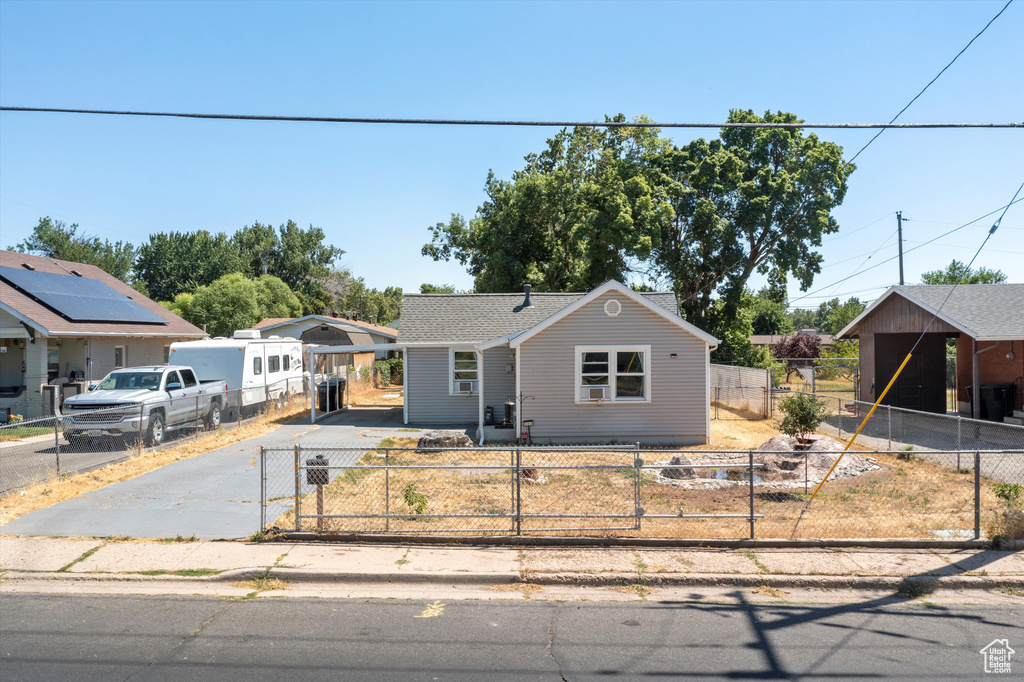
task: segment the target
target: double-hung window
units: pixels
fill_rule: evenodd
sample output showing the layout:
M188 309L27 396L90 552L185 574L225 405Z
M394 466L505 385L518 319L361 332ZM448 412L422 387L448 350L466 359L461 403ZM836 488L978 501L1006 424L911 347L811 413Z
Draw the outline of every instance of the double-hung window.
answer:
M449 353L450 367L450 394L455 395L461 395L477 393L479 389L479 377L478 358L476 352L472 350L461 350L451 349Z
M576 403L605 401L622 402L650 402L650 371L649 366L650 346L576 346Z

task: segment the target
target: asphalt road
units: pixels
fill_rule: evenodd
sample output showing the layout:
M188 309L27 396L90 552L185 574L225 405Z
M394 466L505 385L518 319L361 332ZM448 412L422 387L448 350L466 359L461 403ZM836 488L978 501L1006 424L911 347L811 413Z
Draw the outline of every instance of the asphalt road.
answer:
M571 680L694 678L699 679L975 679L984 677L981 649L997 638L1020 650L1024 643L1021 607L935 606L886 600L839 606L680 603L516 602L296 599L221 600L216 598L2 594L0 598L0 677L6 682L29 680L280 680ZM1024 672L1024 660L1011 660L1012 673Z

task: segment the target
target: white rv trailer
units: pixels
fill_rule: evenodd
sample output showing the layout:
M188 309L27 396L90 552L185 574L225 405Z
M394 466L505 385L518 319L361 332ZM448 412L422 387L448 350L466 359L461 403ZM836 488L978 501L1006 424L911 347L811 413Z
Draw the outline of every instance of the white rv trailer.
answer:
M269 402L276 403L303 392L305 380L303 370L302 341L274 336L262 339L258 330L238 330L231 339L217 338L198 341L176 342L171 345L169 362L173 364L187 364L192 366L199 380L218 379L227 382L229 405L243 410Z

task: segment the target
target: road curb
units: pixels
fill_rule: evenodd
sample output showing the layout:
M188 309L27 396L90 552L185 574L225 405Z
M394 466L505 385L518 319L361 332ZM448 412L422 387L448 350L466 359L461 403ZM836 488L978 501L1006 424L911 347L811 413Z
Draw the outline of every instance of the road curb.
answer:
M1024 576L929 575L877 576L764 574L644 574L619 572L594 574L565 572L561 573L529 573L522 575L517 572L399 573L340 572L308 571L297 569L251 567L231 570L212 576L184 576L170 573L155 575L136 573L60 573L8 571L0 574L0 582L132 583L188 582L203 583L229 583L271 577L302 585L347 583L358 584L397 584L469 586L487 586L518 583L554 586L609 587L640 584L650 587L760 587L820 589L878 589L898 590L912 584L924 593L942 589L965 590L989 590L1002 587L1024 588Z

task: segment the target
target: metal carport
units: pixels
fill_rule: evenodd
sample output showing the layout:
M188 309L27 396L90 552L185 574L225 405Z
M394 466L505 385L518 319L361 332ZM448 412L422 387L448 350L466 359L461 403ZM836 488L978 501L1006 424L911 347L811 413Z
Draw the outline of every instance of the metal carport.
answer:
M315 425L317 417L316 401L317 397L316 369L318 355L342 355L366 352L379 352L384 344L364 344L360 345L313 346L307 350L311 379L311 423ZM345 408L349 407L348 402L348 386L349 382L348 369L349 364L346 364L345 389L346 393ZM400 346L388 344L383 349L390 350L405 350ZM326 416L328 412L320 416Z

